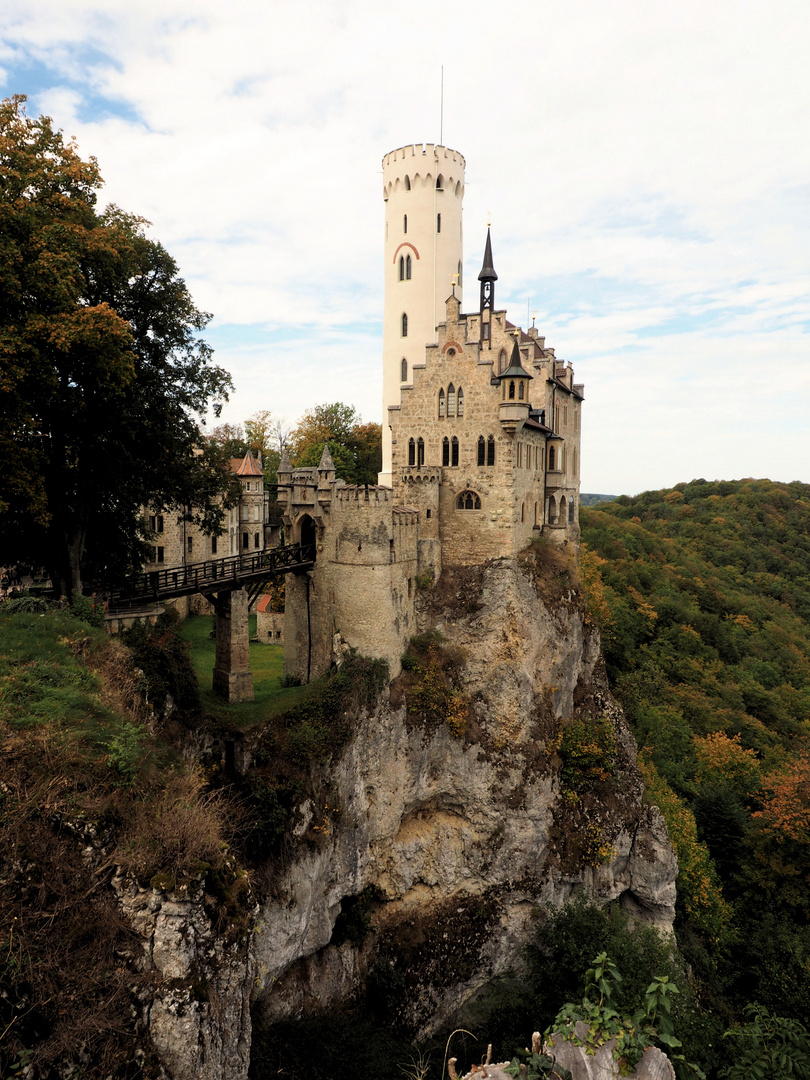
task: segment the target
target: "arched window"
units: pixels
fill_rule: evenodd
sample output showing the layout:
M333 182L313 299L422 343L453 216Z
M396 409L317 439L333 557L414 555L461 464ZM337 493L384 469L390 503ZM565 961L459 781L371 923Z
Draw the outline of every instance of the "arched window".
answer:
M549 524L557 524L557 507L555 497L551 496L549 500L548 511L548 518Z
M403 358L401 362L401 382L407 382L408 376L408 363L406 358Z
M403 216L403 231L406 235L407 234L408 228L408 223L407 214L406 214L404 215Z
M441 213L437 213L437 219L436 232L439 233L441 232Z
M438 415L441 420L445 417L446 402L444 389L443 388L439 390L438 403Z
M444 183L442 174L439 174L436 181L436 190L443 190Z
M406 280L411 280L412 272L412 260L410 255L407 255L405 261L405 274Z
M442 465L446 467L450 465L450 444L448 438L444 436L442 443Z
M410 179L408 175L406 175L405 178L404 182L405 190L411 190L411 186Z
M455 417L456 413L456 393L454 385L451 383L448 388L447 395L447 417Z
M499 373L505 371L507 367L507 353L505 349L501 349L499 354L498 363L498 369Z
M451 465L454 467L458 466L459 462L459 444L457 436L453 436L451 440Z
M515 399L515 385L514 381L510 381L509 385L508 396L510 400Z
M401 256L399 260L399 280L402 281L405 279L405 259Z
M260 535L258 532L254 534L254 548L259 550L260 546Z
M407 337L408 333L408 318L406 313L403 313L401 317L401 337Z
M568 522L571 524L575 523L575 503L573 497L569 502L568 518Z
M525 522L525 500L521 505L521 523Z
M477 463L479 467L484 467L486 460L486 441L482 435L478 437L477 452Z
M552 444L548 449L548 467L550 471L555 470L556 464L556 449Z
M242 536L242 548L246 550L249 549L249 534L245 531Z
M494 466L495 462L495 440L493 435L489 435L487 443L487 466Z
M421 467L424 465L425 455L425 447L423 438L419 437L417 441L417 465Z
M456 506L458 510L481 510L481 500L477 493L468 490L459 494L457 498Z
M414 466L416 462L416 446L414 438L410 438L408 445L408 466Z
M518 395L520 400L524 400L524 384L521 380L518 385L519 385L519 393Z
M462 388L459 388L457 394L457 417L463 417L464 413L464 397Z

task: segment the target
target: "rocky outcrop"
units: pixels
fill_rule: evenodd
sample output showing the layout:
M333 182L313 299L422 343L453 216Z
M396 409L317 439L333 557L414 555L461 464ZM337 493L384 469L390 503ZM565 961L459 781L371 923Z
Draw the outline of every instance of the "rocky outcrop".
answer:
M296 831L301 840L260 912L256 945L256 1009L265 1022L317 1012L347 1001L367 978L396 1001L396 1019L419 1036L435 1030L483 985L510 970L519 970L538 904L562 905L576 891L603 905L613 901L665 932L672 929L677 865L658 810L642 802L642 781L635 763L635 743L607 687L596 632L588 622L563 555L546 566L540 549L522 561L500 560L485 567L445 571L439 584L424 596L420 618L424 631L439 631L451 649L466 718L463 724L431 723L409 711L407 674L391 687L391 696L360 722L347 748L312 789L337 792L337 807L314 794L299 809ZM577 717L607 718L616 740L608 778L583 792L563 791L558 750L562 724ZM372 933L364 940L335 932L336 921L361 893L368 901Z
M154 975L151 985L140 992L143 1022L151 1049L158 1058L158 1074L166 1080L245 1080L250 1059L251 1023L249 999L253 970L248 931L223 933L214 924L207 908L202 880L170 892L139 886L133 878L118 872L111 883L123 911L143 950L132 958L141 969Z

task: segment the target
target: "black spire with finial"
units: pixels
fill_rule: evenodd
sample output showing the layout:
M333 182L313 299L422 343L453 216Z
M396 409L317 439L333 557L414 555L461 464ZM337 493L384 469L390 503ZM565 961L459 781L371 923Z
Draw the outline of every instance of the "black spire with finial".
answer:
M488 226L485 250L482 268L477 278L481 282L480 297L480 310L482 314L485 309L492 311L494 302L494 282L499 278L493 267L493 260L491 242L490 227Z

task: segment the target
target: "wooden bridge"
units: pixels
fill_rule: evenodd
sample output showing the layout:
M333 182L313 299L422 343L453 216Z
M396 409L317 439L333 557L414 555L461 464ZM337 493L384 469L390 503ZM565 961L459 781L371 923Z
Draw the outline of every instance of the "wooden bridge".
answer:
M311 569L315 560L315 543L285 545L256 552L139 573L130 578L121 587L108 592L109 608L115 610L139 602L155 602L201 593L206 596L236 589L247 588L251 604L265 584L272 578L286 573Z
M256 552L140 573L132 577L119 588L111 591L107 596L109 611L121 611L132 605L169 600L201 592L212 604L216 614L216 656L213 675L213 690L230 702L252 701L254 697L253 684L249 663L248 609L271 579L284 574L309 570L315 563L316 549L314 542L269 548Z

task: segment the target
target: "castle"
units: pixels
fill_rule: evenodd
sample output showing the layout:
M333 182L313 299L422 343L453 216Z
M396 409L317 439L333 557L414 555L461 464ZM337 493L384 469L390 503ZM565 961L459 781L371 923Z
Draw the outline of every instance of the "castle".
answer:
M574 383L572 365L558 361L534 327L525 332L512 324L495 304L496 275L488 229L479 280L479 303L475 313L462 314L462 205L465 159L450 148L429 144L402 147L383 158L383 195L385 202L385 302L383 344L383 463L378 485L357 489L338 480L327 447L318 468L293 468L285 454L278 469L279 493L287 541L317 544L317 561L311 572L288 577L284 633L286 674L305 681L325 671L347 645L366 655L384 657L396 675L406 643L415 631L416 588L439 577L443 565L469 565L516 555L537 535L558 543L577 543L582 385Z
M510 323L495 302L497 277L488 227L475 312L462 313L464 157L446 146L416 144L397 149L383 158L383 196L385 203L385 303L383 333L383 459L378 485L352 488L338 478L327 446L318 467L293 468L285 451L278 469L278 495L286 543L316 544L317 558L312 570L287 576L284 622L285 675L305 681L324 673L346 648L386 660L396 676L408 640L415 632L416 589L440 578L443 566L480 564L492 559L514 557L538 535L558 544L577 544L582 386L575 383L571 364L559 361L534 327L525 331ZM152 514L155 555L147 570L254 552L279 543L279 527L267 521L268 502L260 464L250 452L231 461L231 470L241 487L239 502L228 510L224 534L210 537L179 516ZM229 633L247 639L247 599ZM183 612L211 609L201 596L179 602Z

